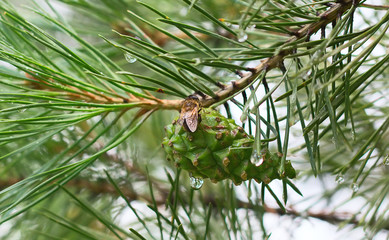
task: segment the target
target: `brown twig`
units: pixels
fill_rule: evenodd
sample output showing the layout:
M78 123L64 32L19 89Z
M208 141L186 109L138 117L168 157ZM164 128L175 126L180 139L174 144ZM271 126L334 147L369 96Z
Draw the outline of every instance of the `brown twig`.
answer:
M349 224L358 225L359 221L353 218L353 214L346 212L311 212L301 213L289 207L285 213L282 209L267 206L263 206L263 210L267 213L277 214L281 216L286 215L293 217L305 218L309 217L322 220L334 224L338 224L347 221ZM86 179L78 178L67 183L66 186L78 190L86 190L95 195L107 194L113 196L119 196L119 194L113 186L104 180L92 182ZM150 204L154 203L150 196L143 194L139 194L132 189L121 187L120 189L128 201L142 200ZM168 196L169 190L160 186L159 190L161 194L156 194L155 199L157 205L163 207L166 205L166 196ZM215 199L214 195L204 195L204 204L207 205L211 204L216 208L227 208L223 201L219 201ZM0 180L0 190L4 189L24 179L11 178L4 180ZM241 208L254 210L258 208L251 203L242 201L237 199L237 208Z
M301 213L295 210L296 209L289 208L285 213L282 209L278 208L273 208L266 206L265 207L265 212L277 214L281 216L286 215L294 217L300 217L305 218L309 217L318 219L334 224L338 224L346 221L350 224L357 225L360 223L357 219L353 218L353 214L346 212L324 212L326 211L316 212L308 211L305 213Z
M64 92L69 99L76 100L83 100L89 102L103 103L112 104L133 103L135 107L146 109L180 109L181 105L181 100L165 100L156 98L150 95L151 99L148 99L131 95L127 98L123 97L109 97L102 94L97 94L83 90L73 86L66 85L66 89L67 88L73 91L69 92ZM24 85L29 85L30 88L44 90L59 92L63 92L64 90L53 87L51 83L55 80L49 79L41 79L34 76L26 72L26 77L31 80L25 81Z

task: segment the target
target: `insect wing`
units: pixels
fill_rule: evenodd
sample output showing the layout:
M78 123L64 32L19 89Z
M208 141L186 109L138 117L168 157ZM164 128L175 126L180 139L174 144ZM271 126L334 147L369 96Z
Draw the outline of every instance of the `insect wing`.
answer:
M189 112L185 113L184 119L187 127L191 132L195 132L197 130L198 122L199 115L198 110L199 109L195 108Z
M185 121L185 116L188 114L183 111L181 111L179 118L177 122L179 125L183 125Z

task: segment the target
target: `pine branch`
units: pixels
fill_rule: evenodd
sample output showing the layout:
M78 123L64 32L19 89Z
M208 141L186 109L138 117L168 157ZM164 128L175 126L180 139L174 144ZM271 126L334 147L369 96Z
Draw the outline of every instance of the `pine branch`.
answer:
M220 90L216 91L212 96L201 93L201 106L208 107L216 103L221 102L226 99L237 94L246 88L258 78L261 74L269 72L272 69L282 66L284 58L295 51L294 47L289 47L286 49L280 49L277 54L262 61L262 63L253 68L245 68L248 72L245 74L241 74L241 78L237 81L233 81L228 85L219 84ZM83 91L79 94L72 94L71 98L79 98L79 100L88 100L92 102L105 103L128 103L132 105L127 108L160 109L171 109L180 110L183 100L169 99L159 99L149 94L150 100L143 97L130 95L130 98L115 98L107 96L98 96L95 94ZM328 24L334 21L338 18L345 12L352 7L355 2L356 5L359 1L356 2L352 0L344 0L332 5L329 9L318 16L319 21L306 25L295 31L290 32L292 36L283 44L293 46L293 43L303 39L308 41L311 35L322 29Z
M215 103L215 102L223 100L239 92L244 89L248 86L263 72L267 72L275 68L280 67L283 63L283 59L288 55L294 52L294 48L286 50L282 50L277 54L269 58L264 60L261 64L252 69L239 80L230 84L223 89L215 93L215 97L208 96L202 100L202 106L209 106ZM287 40L284 44L291 44L301 39L307 39L319 30L323 28L328 24L334 21L339 17L346 11L352 7L354 2L353 0L346 0L344 1L340 1L332 6L330 9L319 15L320 21L307 25L294 32L294 36ZM358 4L359 0L354 3Z
M247 214L261 215L265 212L300 218L310 217L340 225L347 222L357 227L365 224L367 230L378 231L387 228L385 210L379 202L386 200L388 181L385 177L387 152L385 143L387 124L383 125L375 138L369 138L387 111L367 95L383 91L376 91L384 81L387 56L371 54L376 45L385 46L385 29L380 28L389 19L386 14L379 23L366 20L369 26L363 30L353 25L355 8L359 1L340 0L335 3L312 2L304 4L265 2L263 6L245 5L240 20L227 20L228 26L214 8L202 9L208 2L192 3L193 9L183 20L173 14L169 18L153 8L148 8L163 18L150 20L148 12L134 11L138 17L130 16L128 20L124 7L116 9L121 15L111 14L109 22L105 12L101 12L101 21L107 28L103 30L90 28L94 35L89 33L89 26L77 27L44 11L36 12L64 33L76 40L81 47L69 48L41 22L30 24L27 17L5 10L1 57L16 67L19 71L0 71L7 91L1 93L5 107L1 109L3 125L2 134L5 155L0 158L15 156L11 161L4 161L6 175L0 181L0 188L5 188L2 206L7 220L26 212L60 188L55 183L68 187L78 193L85 189L93 195L90 204L100 196L113 202L119 195L130 201L139 200L151 206L158 219L168 218L159 209L168 206L173 214L173 220L167 220L167 225L181 230L197 224L193 214L198 210L213 214L211 209L219 209L221 216L229 211L225 232L237 235L243 232L235 215L236 208L248 209ZM277 142L278 151L289 157L293 151L290 147L288 127L300 120L302 129L312 131L313 135L304 134L306 144L297 150L299 154L308 149L310 161L294 160L301 170L299 176L313 177L317 174L336 174L347 166L348 174L339 175L345 182L319 197L332 202L334 193L353 187L351 199L362 197L367 207L350 213L332 212L300 212L294 209L272 208L268 206L237 199L233 187L222 193L213 195L204 187L201 192L204 196L191 191L190 197L182 189L179 174L174 178L168 174L169 186L160 182L154 170L162 168L160 164L148 163L148 154L132 155L124 142L135 130L124 131L130 126L121 124L147 111L161 109L180 110L184 97L194 92L198 94L203 107L219 105L242 92L243 103L231 99L250 120L248 124L250 135L255 122L257 138L271 148ZM103 164L113 162L120 165L116 168L131 174L131 180L143 185L149 180L150 193L120 187L107 173L110 183L104 180L92 181L76 176L98 159ZM160 139L159 130L149 135L134 136L136 140L144 139L145 145L135 145L154 149ZM75 125L81 121L92 125L83 133L71 130L69 126ZM213 23L215 29L189 23L202 17ZM150 175L130 162L138 160L154 168ZM236 29L237 25L254 40L255 45L247 40L241 42ZM181 207L186 211L190 221L181 225L178 214ZM285 82L285 93L273 101L273 93ZM81 36L86 33L91 37L101 35L106 43L97 38L89 44ZM159 118L146 129L148 135L155 127L163 128ZM261 80L267 93L258 102L255 98L260 91ZM123 143L118 150L121 154L114 157L106 151ZM361 4L360 7L386 10L387 6ZM256 188L256 197L263 199L267 186L263 185L262 191ZM257 112L255 120L253 109L267 107L267 115ZM119 31L119 35L107 36L109 26ZM321 40L310 41L310 37L321 30ZM285 99L287 104L276 108L273 103ZM93 14L85 1L70 0L76 4L84 5ZM268 72L278 68L282 71L282 77ZM263 61L251 69L247 65L259 59ZM281 116L277 112L287 106L287 116ZM361 145L360 152L349 161L350 155ZM286 203L288 192L284 181L283 196ZM278 83L270 90L265 80L272 84L275 78ZM330 23L334 24L329 37L325 37ZM327 126L316 120L329 119L331 123ZM34 160L29 168L23 168L29 158ZM336 146L341 145L337 152L333 151L332 135ZM239 80L231 81L233 72L240 76ZM287 127L284 139L281 135L284 123ZM64 141L45 141L53 136ZM307 128L304 119L314 119ZM220 201L220 196L228 198L232 202ZM354 136L356 128L358 133L353 141L346 138ZM47 148L49 153L42 155L39 151ZM18 207L22 208L16 215L11 212ZM372 115L365 113L366 109L376 111ZM284 62L292 67L285 72ZM156 31L149 31L150 23L155 27ZM103 0L102 9L110 7ZM352 130L342 124L352 123ZM134 111L124 112L135 108L139 109L138 114ZM130 24L125 26L114 24L125 22ZM344 144L336 141L336 133ZM364 48L370 40L374 41Z
M218 102L220 102L242 91L258 78L262 73L281 66L285 57L294 52L294 48L289 48L286 50L281 50L275 55L262 61L262 63L255 67L247 69L249 72L243 75L238 81L234 81L230 84L226 86L222 86L222 89L214 92L214 96L207 95L202 97L201 102L202 106L208 107ZM326 11L319 15L320 20L314 23L308 24L293 33L290 33L294 35L285 42L285 44L291 45L295 42L302 39L308 40L310 36L314 34L321 29L338 18L345 12L352 7L354 3L358 4L359 1L345 0L332 5L329 10ZM137 103L137 106L149 109L174 109L179 110L182 104L182 100L148 100L138 99L133 102ZM130 99L129 101L134 101Z
M262 63L253 68L247 68L247 73L242 75L240 79L232 82L228 86L220 85L222 89L214 92L214 96L204 95L201 99L202 106L207 107L224 100L242 91L257 79L261 74L266 73L275 68L282 66L284 58L288 55L292 54L295 50L294 48L280 49L277 54L262 61ZM293 45L293 43L303 39L309 40L310 36L334 21L355 4L359 4L359 1L349 0L344 0L332 5L330 9L317 16L320 20L314 23L308 24L302 27L298 30L290 33L292 36L283 45ZM147 99L135 96L131 96L130 98L119 98L91 96L89 94L88 98L101 103L133 103L133 107L148 109L171 109L180 110L183 100L159 99L154 97L151 99Z
M287 212L280 208L271 207L264 205L263 210L267 213L276 214L282 216L300 217L305 218L309 217L314 218L334 224L346 222L349 224L360 226L360 221L352 216L355 214L344 212L323 212L325 211L317 212L309 211L302 213L292 208L287 208ZM114 187L109 183L105 181L99 182L92 182L86 179L81 179L77 178L68 182L65 186L79 190L83 189L87 189L91 194L96 195L105 194L113 196L120 196ZM128 188L120 188L121 191L129 202L140 200L147 202L148 204L152 204L152 200L148 194L140 194ZM213 195L205 195L203 204L207 205L211 204L213 207L218 209L227 208L227 206L223 206L223 202L216 200ZM24 179L22 178L11 178L4 180L0 180L0 190L4 189ZM259 206L255 206L251 203L236 199L237 208L248 209L254 210ZM160 196L168 196L170 189L160 186L158 187ZM156 200L156 204L161 207L166 206L166 197L158 197ZM389 230L389 225L384 229Z

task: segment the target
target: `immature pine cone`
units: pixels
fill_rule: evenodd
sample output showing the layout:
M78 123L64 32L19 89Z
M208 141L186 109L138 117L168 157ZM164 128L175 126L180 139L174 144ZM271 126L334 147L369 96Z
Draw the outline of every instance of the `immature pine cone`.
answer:
M250 179L254 179L258 182L263 182L268 183L274 179L280 179L284 177L293 178L297 175L288 160L286 163L284 176L280 176L278 172L281 157L276 154L272 154L267 151L262 152L263 163L258 166L254 165L250 160L252 155L254 138L250 136L231 119L226 118L216 111L209 108L203 108L200 113L202 121L195 132L188 131L175 120L172 124L165 127L166 135L162 144L168 156L168 160L173 160L176 166L186 170L194 177L210 178L214 183L226 179L230 179L237 185L246 180Z

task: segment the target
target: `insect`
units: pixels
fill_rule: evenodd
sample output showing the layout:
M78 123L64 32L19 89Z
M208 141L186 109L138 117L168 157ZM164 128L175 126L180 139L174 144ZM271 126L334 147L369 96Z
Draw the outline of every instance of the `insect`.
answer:
M197 96L193 95L190 95L185 99L181 108L180 116L178 122L181 125L183 125L186 131L195 132L197 129L198 125L201 120L201 115L200 117L199 111L201 110L200 101Z

